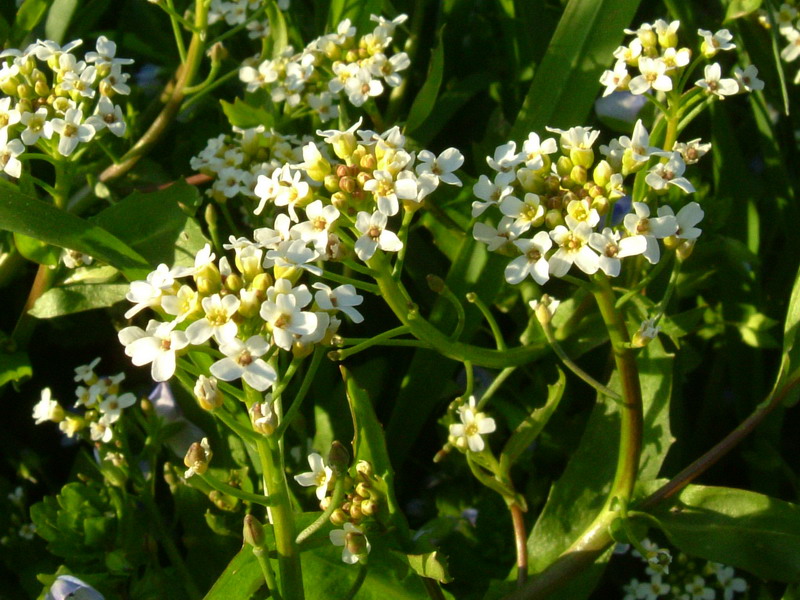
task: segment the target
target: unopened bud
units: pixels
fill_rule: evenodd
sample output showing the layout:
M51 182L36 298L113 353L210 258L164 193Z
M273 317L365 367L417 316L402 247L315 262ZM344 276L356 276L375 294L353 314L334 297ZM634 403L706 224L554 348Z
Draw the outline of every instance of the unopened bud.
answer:
M634 334L630 345L635 348L642 348L651 342L658 334L660 328L654 324L654 319L646 319L641 325L638 331Z
M573 147L570 151L570 159L574 165L579 165L587 169L591 168L594 162L594 151L590 148L581 148Z
M562 155L556 162L556 171L560 177L564 177L569 175L574 165L570 158Z
M212 377L207 377L201 374L198 379L194 387L194 395L200 405L204 410L211 411L223 405L223 396L219 391L216 378Z
M370 491L370 486L367 482L363 481L356 485L355 490L357 494L363 498L368 498L371 496Z
M374 471L372 465L367 461L363 460L359 460L356 466L356 472L369 480L373 477Z
M229 291L235 294L239 292L244 286L244 283L240 275L233 273L225 277L225 288Z
M323 180L323 184L326 190L330 193L339 191L339 184L340 178L336 175L332 174L328 174Z
M331 445L327 462L337 476L343 475L348 469L350 462L350 456L345 446L338 441L334 440Z
M378 509L378 504L375 500L370 498L363 501L360 505L361 511L364 515L369 517L375 515Z
M354 134L350 133L343 133L336 136L336 138L332 145L336 156L344 160L349 159L357 146L357 142Z
M252 406L250 410L253 428L255 431L264 435L271 435L277 426L278 422L277 416L273 410L271 398L269 395L266 401L262 403L257 402Z
M548 229L553 229L559 225L564 225L564 220L561 210L552 209L548 210L545 216L545 224Z
M368 543L366 537L359 531L351 530L345 534L345 545L349 552L356 556L363 557L368 553Z
M184 459L184 465L188 468L184 477L188 478L195 474L203 475L207 470L208 465L212 457L212 453L206 437L200 442L194 442L190 447Z
M269 273L265 272L259 274L254 277L251 283L250 288L251 290L264 292L272 286L274 282L273 277Z
M47 97L50 93L50 89L46 81L41 80L37 80L34 85L34 90L37 96L42 97Z
M243 538L246 543L256 548L263 547L265 538L263 526L257 518L250 514L244 516L243 531Z
M364 169L371 171L375 169L377 165L377 162L375 156L371 154L366 154L359 160L359 166Z
M549 324L560 302L546 294L544 294L540 300L532 300L528 303L538 320L543 326Z
M427 274L426 279L428 286L433 292L438 294L442 294L447 288L445 281L440 277L433 274Z
M580 185L584 185L587 180L587 169L580 165L575 165L570 172L569 176L572 181Z
M208 52L210 58L212 63L219 63L228 57L228 51L221 42L217 42L212 46Z
M340 526L349 520L347 514L340 508L336 508L333 512L330 517L330 521L333 525Z
M605 160L601 160L596 166L593 172L593 181L599 186L605 187L609 183L610 179L614 172L610 164Z
M684 260L688 259L691 255L695 246L696 240L685 240L676 248L676 255L680 260Z

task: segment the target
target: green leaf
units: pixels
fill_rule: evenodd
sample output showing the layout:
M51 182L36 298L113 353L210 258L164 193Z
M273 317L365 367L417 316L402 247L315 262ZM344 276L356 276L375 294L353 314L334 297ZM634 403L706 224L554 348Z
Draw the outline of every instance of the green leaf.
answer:
M620 423L618 407L610 400L598 401L587 425L579 446L571 458L562 476L552 487L547 502L528 539L529 569L530 573L539 573L557 558L593 520L605 502L616 469ZM673 357L666 353L658 340L654 339L637 357L642 393L644 420L644 441L639 477L651 480L656 476L673 440L669 428L669 405ZM608 385L612 389L620 392L620 379L615 370ZM558 597L571 597L567 594Z
M687 554L744 569L763 579L786 582L800 582L800 506L754 492L730 488L690 485L680 493L676 501L666 506L660 506L654 512L672 543Z
M726 23L730 21L744 17L753 13L761 7L763 0L731 0L728 5L725 16L724 21Z
M452 577L449 575L446 557L442 556L438 551L434 551L424 554L410 554L406 556L409 564L413 570L421 576L433 579L442 583L448 583L452 581Z
M182 180L166 189L151 193L135 192L97 215L92 221L118 237L143 256L153 266L161 263L185 266L193 265L196 252L207 242L197 224L185 211L194 209L200 199L197 189Z
M28 33L38 24L45 15L49 6L53 0L25 0L20 6L17 11L13 29L14 35L14 45L20 44Z
M565 388L566 380L563 372L559 369L559 378L554 384L548 386L548 394L544 406L538 408L522 421L506 443L500 457L501 470L507 474L510 468L516 461L525 449L531 445L541 432L560 403Z
M223 111L227 117L229 122L233 126L243 128L251 128L259 125L263 125L268 128L274 126L274 119L272 114L262 108L252 106L237 97L232 104L224 100L220 100Z
M79 0L54 0L54 1L48 13L45 25L45 34L48 40L52 40L59 44L63 43L64 37L67 30L78 6Z
M782 384L789 375L800 368L800 345L796 345L800 326L800 270L799 268L791 293L784 326L783 353L777 388ZM787 403L790 405L797 401L798 395L796 391L787 398Z
M598 0L591 2L584 0L570 0L565 9L543 59L535 73L534 78L511 132L511 139L524 139L529 131L541 131L546 126L569 127L583 124L599 91L599 77L613 62L612 53L622 40L624 35L623 29L629 25L641 0Z
M32 377L32 367L28 354L24 352L15 352L13 353L0 353L0 388L10 382L19 382Z
M16 247L22 256L38 264L53 266L57 265L61 254L61 250L51 245L46 244L34 238L20 234L14 233L14 240Z
M209 591L204 597L204 600L249 600L254 593L264 584L263 574L250 546L245 545L233 558Z
M46 319L109 306L124 299L129 288L128 284L119 283L117 284L78 284L53 288L38 298L29 314L40 319Z
M414 132L433 111L441 85L444 71L444 46L442 38L445 27L441 27L437 36L438 40L437 47L433 50L425 82L415 98L410 110L406 124L406 129L410 132Z
M117 237L101 227L32 197L21 193L9 185L2 185L3 202L0 202L0 228L38 239L44 242L64 248L80 251L123 271L128 278L143 278L150 269L147 260Z
M278 2L269 2L266 12L269 21L271 49L272 58L278 58L287 46L289 38L287 25L283 13L278 7Z
M328 24L329 30L335 31L338 24L346 18L349 18L358 31L361 35L368 32L362 30L369 24L369 18L370 14L382 14L382 8L383 4L382 0L332 0L330 4Z

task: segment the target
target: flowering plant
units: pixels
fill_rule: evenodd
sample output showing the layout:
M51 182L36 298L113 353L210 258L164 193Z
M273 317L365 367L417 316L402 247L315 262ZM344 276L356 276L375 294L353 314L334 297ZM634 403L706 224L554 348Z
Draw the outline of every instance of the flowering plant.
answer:
M98 3L27 0L0 12L0 279L6 310L0 325L0 391L11 409L7 469L0 474L0 553L12 596L37 598L177 598L217 600L332 598L568 598L697 599L791 596L800 578L800 521L792 493L796 463L786 451L800 371L795 343L800 310L800 281L790 236L796 216L795 139L785 133L795 93L786 83L781 62L795 59L797 7L755 2L659 3L619 0L517 3L163 0ZM724 456L730 469L711 469Z

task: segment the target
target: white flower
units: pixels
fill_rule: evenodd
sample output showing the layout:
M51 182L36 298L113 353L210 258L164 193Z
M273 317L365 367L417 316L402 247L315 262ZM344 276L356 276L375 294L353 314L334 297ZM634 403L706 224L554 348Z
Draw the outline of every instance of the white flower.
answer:
M94 127L83 123L83 113L81 108L71 108L66 111L64 119L56 118L51 121L52 130L60 136L58 147L59 153L64 156L69 156L74 150L79 142L87 142L92 139L95 133Z
M619 138L619 142L622 147L629 151L630 156L636 163L646 162L657 148L649 147L649 134L647 130L640 119L635 124L631 137L623 136Z
M126 126L121 107L115 104L107 97L103 95L100 99L93 115L86 119L86 123L94 127L96 131L106 128L113 134L118 137L123 136L126 130Z
M104 600L103 596L93 588L81 580L71 575L59 575L51 586L44 600Z
M277 378L274 368L259 357L266 353L269 348L268 342L261 335L253 335L244 342L238 338L234 338L230 341L220 346L220 351L227 356L211 365L210 371L213 376L222 381L232 381L241 378L253 388L259 391L264 391L273 385Z
M94 370L101 360L101 357L96 357L92 362L86 365L80 365L74 369L75 374L74 379L74 383L83 382L89 384L91 384L98 379L94 371Z
M728 29L722 29L713 34L710 31L699 29L698 33L703 39L701 46L701 52L707 57L713 57L717 52L731 50L735 48L735 44L731 42L733 36Z
M26 112L21 115L21 123L26 126L20 135L23 143L28 146L33 145L37 142L40 137L47 139L51 139L53 131L51 123L47 120L49 115L46 107L39 107L35 113Z
M282 241L275 250L269 250L266 254L266 258L270 261L274 261L274 265L283 268L298 268L306 270L312 274L320 276L323 272L321 268L310 263L320 258L320 252L307 246L308 242L302 239Z
M493 183L486 175L481 175L473 187L473 192L482 202L475 200L472 204L472 218L480 216L489 206L500 203L503 199L509 196L513 193L513 188L509 185L510 181L506 181L500 178Z
M601 75L600 80L601 85L606 86L602 97L606 97L615 91L625 89L630 80L630 76L627 70L627 63L623 60L618 60L615 64L612 70L607 70Z
M628 86L631 93L637 95L646 93L651 89L667 92L672 90L673 84L672 80L666 73L667 65L663 60L656 58L640 57L638 65L641 74L631 79Z
M495 251L510 242L518 238L519 234L513 228L515 221L512 217L504 216L500 221L496 228L481 222L474 223L473 232L473 238L487 245L489 251Z
M609 228L604 228L602 233L593 232L589 239L589 245L599 253L598 265L601 270L610 277L615 277L619 275L621 268L621 258L642 254L646 251L647 241L643 235L633 235L620 239L620 233L616 232Z
M354 106L359 107L363 105L369 98L377 96L383 93L383 85L380 80L374 79L368 69L364 68L358 68L356 65L356 72L348 78L344 86L344 91L347 95L349 100Z
M736 66L733 71L734 76L742 89L750 92L762 90L764 89L764 82L758 78L758 70L756 66L751 64L743 70Z
M678 227L678 223L674 216L665 215L660 217L650 218L650 209L645 203L633 202L634 213L626 214L623 220L624 226L631 236L641 235L645 237L647 244L647 248L643 254L650 264L658 263L660 255L660 250L657 240L663 238L674 235Z
M313 243L317 251L321 253L325 252L327 246L329 231L332 226L340 216L340 212L332 205L323 205L322 200L316 200L305 206L305 211L307 220L298 224L292 228L292 234L296 232L302 240Z
M372 74L377 77L382 77L389 87L398 87L402 82L402 77L398 72L407 69L411 63L408 53L400 52L387 59L383 53L378 53L372 56L372 61L369 67Z
M640 583L637 592L637 598L641 600L657 600L659 597L667 595L671 590L671 586L662 582L662 575L656 575L651 578L650 582L644 582Z
M495 180L507 184L513 181L514 177L512 172L514 168L525 160L525 155L521 152L516 152L516 142L510 141L505 144L499 146L495 149L494 156L486 158L488 166L497 172L505 175Z
M661 162L653 166L649 171L645 178L645 182L654 190L665 190L668 185L673 185L681 189L686 193L694 193L695 189L689 180L682 176L685 170L685 164L679 152L674 151L669 153L659 153L660 155L669 156L668 162Z
M579 221L574 228L568 229L561 224L550 232L551 239L560 247L550 258L550 273L556 277L561 277L569 271L573 263L583 272L589 274L595 273L599 267L599 258L588 244L592 229L588 223Z
M500 209L503 214L514 219L513 225L511 227L516 235L520 235L528 230L532 227L538 227L544 222L545 210L541 203L538 195L531 193L526 193L524 197L524 202L513 196L508 196L503 199L500 204Z
M333 103L333 97L331 93L325 91L320 94L308 94L306 100L308 104L317 114L323 123L339 117L339 106Z
M702 230L694 226L704 218L704 212L697 202L691 202L679 210L676 216L670 207L665 205L658 208L658 216L661 217L674 215L678 224L678 227L674 235L679 239L690 240L696 240L700 235Z
M551 321L561 301L554 298L545 293L540 299L536 299L529 301L529 305L534 314L542 325L545 325Z
M333 478L333 472L331 468L325 465L324 459L317 453L313 453L308 456L308 461L311 471L300 474L294 476L295 481L302 486L307 487L316 486L315 494L320 501L326 496L328 487Z
M186 336L191 344L198 345L203 343L213 336L218 344L224 344L232 340L238 332L238 327L233 318L240 306L240 300L233 294L228 294L221 298L219 294L213 294L212 296L203 298L201 303L205 314L203 318L191 324L186 330Z
M555 153L558 148L557 144L554 138L548 138L541 142L539 137L535 132L531 132L523 144L522 149L523 159L526 167L532 170L537 171L544 167L544 160L542 155L547 155Z
M687 165L697 163L711 148L711 143L701 143L701 139L699 138L685 143L678 142L676 141L673 147L673 151L679 152L684 161Z
M334 289L321 282L316 282L311 286L318 290L315 295L315 300L320 309L326 311L335 311L339 310L344 313L355 323L359 323L363 322L364 318L354 307L361 305L363 302L363 297L357 294L355 287L349 284L341 285Z
M428 173L435 175L437 180L452 185L461 186L463 182L453 173L463 165L464 158L460 151L454 148L447 148L437 156L427 150L420 151L416 158L420 161L415 170L418 175L422 175Z
M780 57L787 62L793 62L800 54L800 30L796 29L791 29L784 34L784 35L789 43L781 52Z
M704 89L709 93L717 96L722 100L725 96L734 95L739 93L739 84L736 79L727 78L721 79L721 68L719 63L714 63L705 67L704 72L704 79L695 82L696 85Z
M363 190L372 192L380 212L388 216L394 216L399 210L399 200L415 200L417 196L417 183L413 176L395 179L391 172L384 170L375 170L372 174L373 178L369 180L363 185Z
M118 420L123 409L133 405L136 401L136 396L132 393L125 393L120 396L112 395L105 398L99 405L99 409L103 414L105 424L110 425Z
M588 127L578 126L574 126L567 130L564 130L552 127L546 127L546 130L560 134L559 144L563 152L568 153L573 149L583 150L590 149L601 133L599 130L594 130Z
M507 281L511 284L517 284L521 282L529 275L541 286L549 280L549 265L544 254L551 248L552 244L550 237L546 231L540 231L531 239L518 239L512 243L521 251L522 255L514 259L506 266L504 274Z
M354 248L359 259L366 262L373 256L377 248L390 252L398 252L404 245L395 233L385 228L388 220L387 215L380 211L370 214L362 211L357 214L356 227L362 234L356 242Z
M723 596L724 600L732 600L734 593L746 591L748 586L745 580L734 576L735 572L733 567L726 566L718 563L714 563L715 573L719 584L723 589Z
M0 168L8 175L15 178L19 178L21 174L22 164L16 157L23 153L25 149L24 145L20 140L16 139L8 141L9 127L3 127L0 131Z
M47 421L60 421L63 417L63 410L57 400L53 399L50 388L44 388L41 392L40 401L34 406L33 413L33 417L37 425Z
M263 302L260 309L260 315L268 324L271 328L273 341L276 345L286 350L291 350L295 335L299 336L312 334L317 330L318 318L315 313L301 310L307 303L299 302L298 297L290 293L276 295L275 300L268 299Z
M134 63L134 59L118 58L115 57L117 48L115 42L102 35L97 39L96 46L97 53L90 51L86 53L85 58L86 62L90 63L105 64L110 64L129 65Z
M151 374L154 381L161 382L166 381L171 378L175 371L176 365L176 352L186 347L189 343L185 333L181 331L174 331L175 322L160 323L154 320L150 320L145 331L136 326L126 327L118 333L119 340L125 347L125 354L131 358L134 365L141 366L152 363Z
M354 564L359 561L359 557L368 554L372 547L360 528L347 521L343 526L343 529L334 529L329 534L329 539L334 545L343 547L342 560L347 564ZM353 552L354 548L358 552Z
M468 449L473 452L480 452L485 448L485 443L482 436L490 433L496 431L496 425L495 420L476 410L476 400L474 396L470 396L467 404L462 404L459 408L459 416L462 423L451 424L449 427L449 434L455 438L454 444L461 449Z
M716 596L714 588L706 587L704 578L698 575L690 582L686 584L684 588L689 595L690 600L714 600Z

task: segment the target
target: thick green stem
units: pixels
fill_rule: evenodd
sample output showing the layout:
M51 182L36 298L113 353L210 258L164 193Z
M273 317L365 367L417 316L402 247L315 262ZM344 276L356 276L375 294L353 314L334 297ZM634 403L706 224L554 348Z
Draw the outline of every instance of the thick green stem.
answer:
M517 591L507 596L507 600L527 600L548 598L552 592L593 564L611 542L609 527L619 515L616 504L628 506L637 475L642 442L642 412L641 391L634 351L629 346L630 340L622 312L616 311L614 294L609 281L601 272L593 277L597 286L593 293L608 331L621 384L622 401L619 405L621 420L620 444L616 472L610 491L603 508L595 519L561 556L539 575Z
M410 333L418 339L427 343L444 356L461 362L468 360L477 366L500 369L512 366L517 366L528 363L545 354L549 350L546 344L531 345L502 351L480 347L455 341L421 316L404 291L401 284L392 277L390 268L385 257L380 251L368 261L368 265L374 272L374 277L379 288L381 296L400 321L410 329Z
M302 600L304 596L302 575L299 552L295 540L296 536L294 518L291 507L289 491L280 455L279 440L273 436L257 440L256 444L263 472L264 492L272 503L269 514L275 538L283 600ZM249 406L262 400L260 393L249 386L245 386Z

